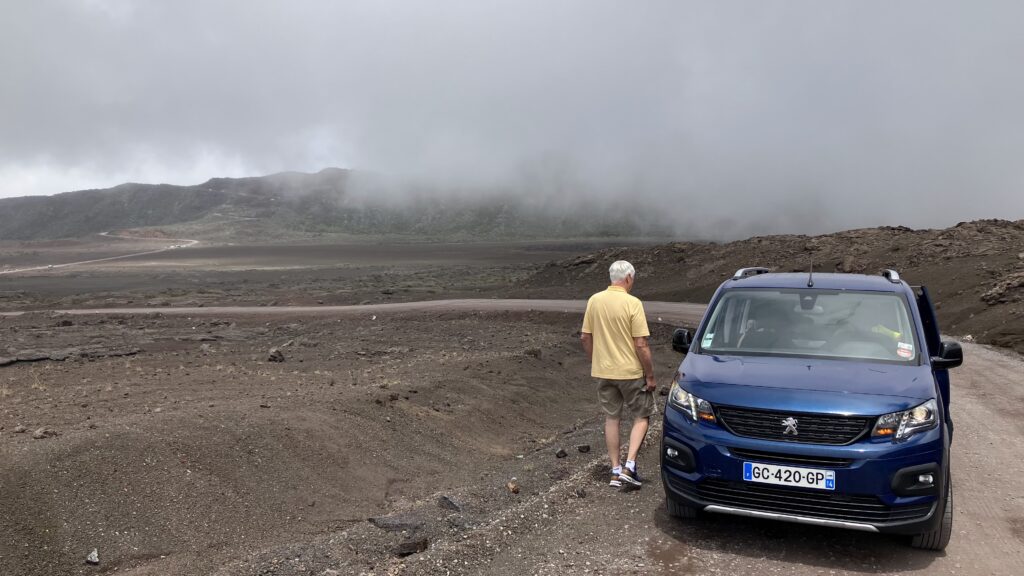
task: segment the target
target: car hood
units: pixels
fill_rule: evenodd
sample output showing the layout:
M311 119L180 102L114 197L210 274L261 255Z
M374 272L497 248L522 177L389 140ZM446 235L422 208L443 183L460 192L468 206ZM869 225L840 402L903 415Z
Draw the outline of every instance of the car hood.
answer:
M932 372L928 366L909 366L879 363L800 358L725 356L690 354L683 362L681 383L692 393L713 403L763 409L851 415L876 415L908 409L935 396L935 387Z

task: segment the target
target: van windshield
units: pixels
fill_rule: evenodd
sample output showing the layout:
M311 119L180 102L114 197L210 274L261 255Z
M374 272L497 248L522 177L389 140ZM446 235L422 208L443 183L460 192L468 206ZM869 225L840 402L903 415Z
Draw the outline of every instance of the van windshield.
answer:
M816 290L733 289L726 292L717 302L705 329L699 337L701 351L714 354L741 355L766 355L820 357L904 363L916 363L918 356L918 347L904 298L895 293Z

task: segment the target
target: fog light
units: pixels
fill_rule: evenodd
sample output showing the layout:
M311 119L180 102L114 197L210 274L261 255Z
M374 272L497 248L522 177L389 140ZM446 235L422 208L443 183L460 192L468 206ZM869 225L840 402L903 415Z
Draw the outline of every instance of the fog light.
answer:
M923 474L918 476L918 483L929 486L934 483L934 478L932 474Z
M678 457L679 453L676 449L669 447L670 448L666 448L666 455L670 458L674 458Z

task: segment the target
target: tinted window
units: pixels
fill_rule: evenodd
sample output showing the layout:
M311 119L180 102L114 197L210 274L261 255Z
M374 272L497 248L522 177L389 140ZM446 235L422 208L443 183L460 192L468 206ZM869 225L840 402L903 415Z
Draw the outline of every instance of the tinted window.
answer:
M736 289L725 292L716 304L707 327L699 339L701 351L735 355L789 355L913 363L917 361L918 349L905 300L896 293L837 291L805 289L794 290Z

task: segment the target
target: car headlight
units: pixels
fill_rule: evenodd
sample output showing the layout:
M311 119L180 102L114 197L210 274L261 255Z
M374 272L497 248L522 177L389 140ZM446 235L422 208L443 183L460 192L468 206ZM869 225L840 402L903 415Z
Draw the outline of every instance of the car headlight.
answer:
M716 423L716 418L711 403L696 396L680 387L677 381L674 380L670 391L669 398L669 403L689 416L694 421L702 421L712 423Z
M872 438L890 438L895 442L903 441L914 434L934 428L937 424L937 404L934 398L909 410L887 414L879 417L872 433Z

